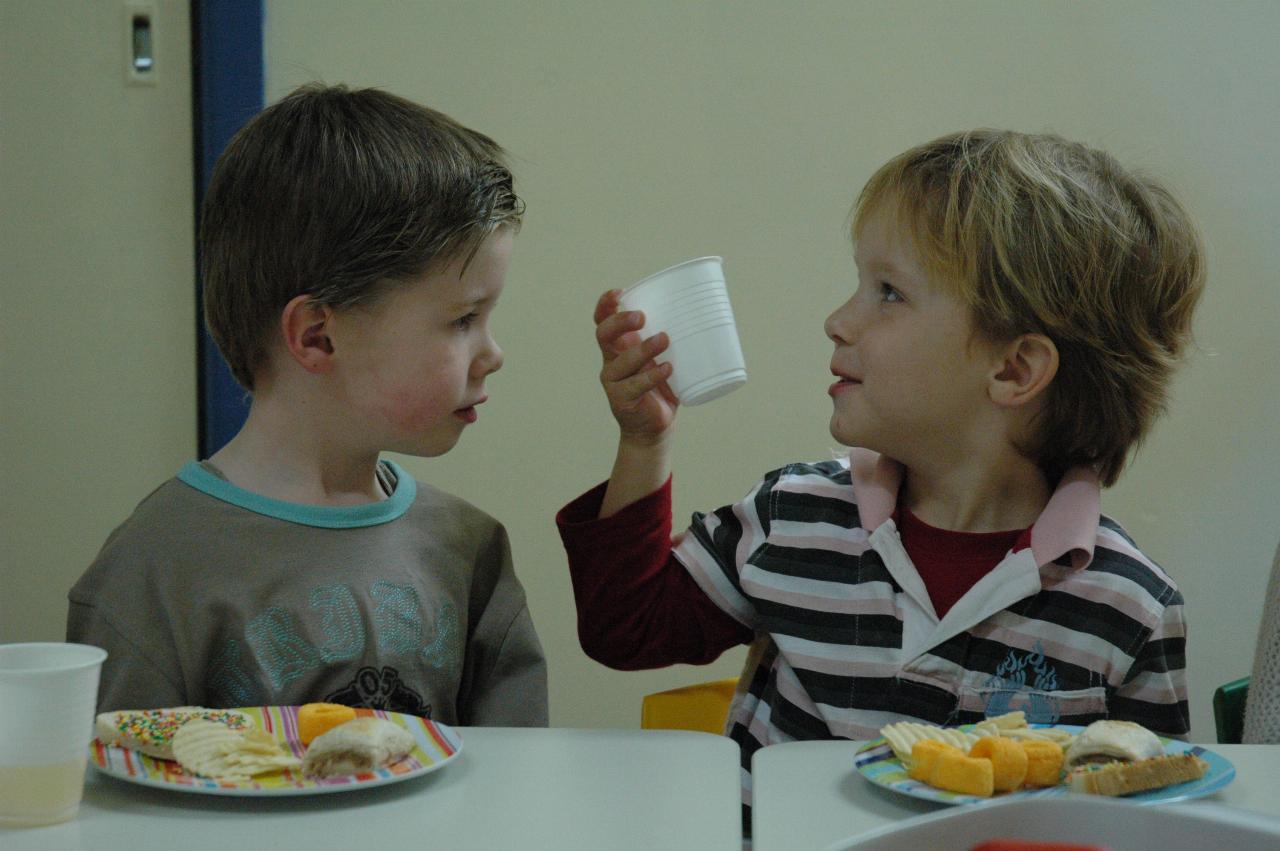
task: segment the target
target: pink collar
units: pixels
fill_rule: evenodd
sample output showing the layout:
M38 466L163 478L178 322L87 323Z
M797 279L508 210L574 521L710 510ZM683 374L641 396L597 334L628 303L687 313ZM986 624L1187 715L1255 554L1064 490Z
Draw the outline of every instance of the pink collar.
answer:
M1078 467L1067 471L1031 529L1031 550L1038 566L1044 566L1069 553L1073 569L1083 569L1092 561L1100 514L1100 487L1096 474L1088 468ZM849 451L851 481L863 528L871 533L891 517L895 508L905 469L899 462L870 450L857 448Z

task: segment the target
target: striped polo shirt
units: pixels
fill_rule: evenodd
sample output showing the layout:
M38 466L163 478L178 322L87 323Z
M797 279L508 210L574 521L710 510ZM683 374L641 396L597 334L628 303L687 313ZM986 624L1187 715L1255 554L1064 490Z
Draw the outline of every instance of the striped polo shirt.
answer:
M1074 469L1063 478L1031 530L1030 547L1010 552L939 620L918 572L902 546L892 515L903 475L900 464L865 450L853 450L846 460L789 465L768 475L740 502L708 514L698 514L673 553L717 606L756 634L728 721L727 733L741 744L744 800L749 800L751 757L760 747L795 740L875 737L884 724L909 719L941 725L962 724L1020 709L1031 723L1085 724L1103 718L1134 720L1163 735L1184 738L1190 732L1185 679L1185 628L1182 597L1170 577L1139 550L1120 525L1100 514L1100 488L1093 473Z

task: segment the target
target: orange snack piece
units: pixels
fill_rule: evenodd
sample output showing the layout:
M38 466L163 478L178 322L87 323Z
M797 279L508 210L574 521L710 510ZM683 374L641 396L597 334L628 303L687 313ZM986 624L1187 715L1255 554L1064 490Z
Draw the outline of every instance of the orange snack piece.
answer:
M1058 785L1061 779L1064 760L1064 750L1058 742L1043 740L1029 740L1021 742L1028 759L1026 775L1024 785L1035 787L1048 787Z
M305 745L309 745L315 738L331 729L356 717L355 709L343 705L328 703L309 703L301 706L298 711L298 726L299 740Z
M949 744L936 740L923 740L913 743L911 751L911 765L907 772L909 777L923 783L929 783L933 768L940 754L949 752L957 756L964 756L963 751Z
M970 749L969 756L991 760L993 770L993 780L994 792L1004 792L1013 791L1022 785L1027 774L1028 756L1021 743L1010 738L995 736L981 737Z
M994 791L994 774L991 760L983 758L965 756L962 751L955 754L943 752L936 758L928 784L943 790L982 797L990 797Z

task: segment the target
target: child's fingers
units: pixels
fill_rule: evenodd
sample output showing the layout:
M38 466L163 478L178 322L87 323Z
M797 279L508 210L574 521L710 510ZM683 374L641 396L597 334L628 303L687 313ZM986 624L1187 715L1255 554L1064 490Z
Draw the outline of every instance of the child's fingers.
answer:
M643 325L643 315L635 311L623 311L609 315L598 323L596 329L597 342L606 360L610 360L626 350L633 347L638 337L637 333Z
M673 409L679 406L679 400L671 389L668 383L664 382L657 389L666 401ZM665 377L669 378L673 369L668 362L668 369Z
M612 289L602 294L598 300L595 309L593 321L598 325L608 317L616 312L620 303L621 289Z
M666 389L666 379L670 377L672 370L670 363L657 363L649 362L645 368L627 377L612 384L609 393L612 402L620 409L628 408L648 393L656 389L660 392ZM669 396L668 390L663 396Z
M655 356L666 350L669 342L666 333L660 333L639 343L619 351L612 356L606 358L600 374L601 381L607 385L624 381L645 369Z

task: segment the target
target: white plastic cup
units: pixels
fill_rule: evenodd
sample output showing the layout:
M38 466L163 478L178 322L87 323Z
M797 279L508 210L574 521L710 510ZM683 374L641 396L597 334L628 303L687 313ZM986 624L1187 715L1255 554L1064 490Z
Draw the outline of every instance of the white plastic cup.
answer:
M108 653L97 647L72 643L23 643L0 645L0 827L43 825L70 820L76 815L82 796L89 745L92 739L100 672Z
M621 309L643 311L646 321L640 332L642 338L666 331L670 341L668 349L654 359L659 363L671 363L673 368L667 384L683 406L698 405L723 396L745 383L747 378L743 355L725 283L721 256L709 256L686 261L646 277L625 290L620 299Z

